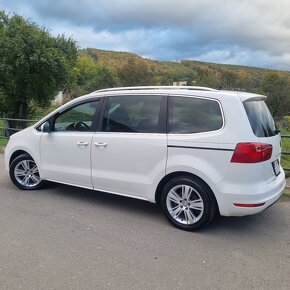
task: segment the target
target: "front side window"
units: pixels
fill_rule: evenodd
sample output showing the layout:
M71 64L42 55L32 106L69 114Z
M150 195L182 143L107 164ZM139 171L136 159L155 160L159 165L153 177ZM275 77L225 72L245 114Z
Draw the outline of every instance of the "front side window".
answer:
M109 97L104 116L102 127L102 131L109 132L124 132L147 133L154 133L158 132L159 115L161 104L162 96L117 96L115 97Z
M95 101L84 103L71 108L57 116L54 123L54 131L82 131L89 132L92 130L92 126L93 122L99 102L100 101L96 100Z
M213 100L204 99L195 97L170 97L169 108L169 133L178 133L182 134L191 133L197 133L213 131L217 130L222 128L223 124L223 119L220 106L218 102Z

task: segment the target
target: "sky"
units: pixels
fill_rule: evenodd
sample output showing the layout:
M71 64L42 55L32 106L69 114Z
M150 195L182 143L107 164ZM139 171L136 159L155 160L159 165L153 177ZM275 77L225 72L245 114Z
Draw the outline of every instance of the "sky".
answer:
M0 0L0 9L28 18L45 27L54 35L64 33L67 37L71 37L76 40L80 48L90 47L108 50L133 52L149 59L177 61L184 59L188 59L212 62L262 67L275 69L290 70L290 0L142 0Z

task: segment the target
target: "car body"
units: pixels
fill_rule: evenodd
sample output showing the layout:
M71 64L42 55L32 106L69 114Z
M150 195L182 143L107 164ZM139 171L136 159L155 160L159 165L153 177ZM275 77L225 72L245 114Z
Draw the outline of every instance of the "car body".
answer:
M225 91L199 87L131 87L100 90L73 100L60 107L32 126L12 136L5 150L6 169L10 172L11 179L21 189L37 189L46 180L140 199L155 203L161 203L167 217L175 226L187 230L194 230L210 222L217 211L224 216L241 216L254 214L262 211L279 199L285 186L285 174L280 165L281 147L281 137L265 104L265 96L242 92Z

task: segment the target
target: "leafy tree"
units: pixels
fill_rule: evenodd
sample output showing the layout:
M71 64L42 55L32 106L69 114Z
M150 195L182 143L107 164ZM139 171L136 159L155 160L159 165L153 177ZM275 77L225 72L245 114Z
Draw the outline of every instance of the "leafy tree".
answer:
M76 65L73 69L73 81L70 87L69 94L71 99L81 95L100 89L108 88L113 87L120 86L120 82L116 70L115 70L97 62L97 57L93 58L91 56L84 54L80 51Z
M86 87L88 91L92 91L102 89L120 86L120 82L116 71L103 65L99 64L98 64L95 71L93 76L89 82L87 83Z
M236 88L244 91L248 91L255 92L254 88L254 84L255 80L251 78L250 74L244 71L242 71L238 73L238 79L236 81Z
M197 76L196 81L196 85L201 86L203 86L215 88L220 86L221 85L220 80L219 80L217 71L207 68L209 67L204 67L200 66L196 68Z
M187 79L187 84L185 85L190 86L196 85L195 84L195 78L193 73L189 73L191 74L188 74Z
M150 72L149 68L146 61L142 59L138 60L131 58L132 59L128 59L127 63L125 64L119 69L118 74L121 82L123 86L139 86L154 85L155 83L154 76L152 72Z
M97 68L97 64L93 58L87 55L81 53L80 52L75 66L73 69L74 81L77 85L82 86L86 86L87 82L91 80L93 77Z
M221 84L223 89L228 89L232 90L233 89L237 89L238 87L238 74L233 71L226 69L222 71Z
M289 97L290 86L289 79L281 74L274 72L269 73L265 74L262 80L260 89L262 93L268 96L266 101L271 111L274 116L280 116L287 115L290 110L290 95Z
M170 86L172 85L174 80L172 75L168 74L165 74L161 76L158 78L157 76L156 80L156 84L157 83L164 86Z
M0 11L0 110L11 117L18 118L26 118L30 116L33 104L40 107L44 107L48 105L58 91L66 88L71 76L72 68L75 63L77 55L77 50L75 42L70 38L66 38L63 34L53 38L45 28L41 28L36 24L30 20L26 20L19 16L6 14L4 11Z

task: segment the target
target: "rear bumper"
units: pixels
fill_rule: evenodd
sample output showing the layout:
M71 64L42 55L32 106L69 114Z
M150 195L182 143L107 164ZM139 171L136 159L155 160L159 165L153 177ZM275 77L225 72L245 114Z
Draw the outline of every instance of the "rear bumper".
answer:
M264 210L270 206L278 200L282 194L286 184L285 174L282 168L281 172L277 178L269 183L257 184L254 188L252 183L251 185L241 185L240 187L236 187L234 192L223 191L219 191L217 198L220 214L223 216L241 216L252 215L260 212ZM239 207L234 205L234 203L243 204L265 204L257 207Z

